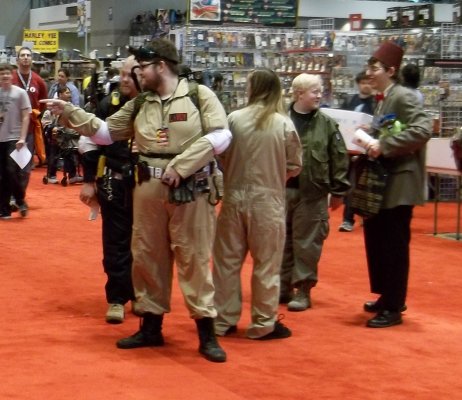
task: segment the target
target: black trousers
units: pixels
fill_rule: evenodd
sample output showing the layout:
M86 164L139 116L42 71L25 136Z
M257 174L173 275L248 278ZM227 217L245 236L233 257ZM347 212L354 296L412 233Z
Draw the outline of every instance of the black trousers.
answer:
M130 300L134 300L134 293L131 276L132 260L131 246L132 224L133 220L132 209L132 189L123 180L111 179L105 182L104 179L99 179L97 183L97 194L101 210L102 220L103 264L104 270L107 276L107 281L105 286L106 298L108 303L124 304ZM108 195L112 193L112 198Z
M10 212L10 208L9 204L11 195L15 198L17 205L23 205L26 192L23 183L25 174L29 174L21 169L17 164L9 155L16 149L16 144L17 140L12 141L0 142L0 213L9 214Z
M407 292L409 269L409 248L411 236L410 227L412 216L413 206L399 206L394 208L381 210L378 215L364 220L364 234L371 292L381 295L380 301L386 310L397 311L405 304Z

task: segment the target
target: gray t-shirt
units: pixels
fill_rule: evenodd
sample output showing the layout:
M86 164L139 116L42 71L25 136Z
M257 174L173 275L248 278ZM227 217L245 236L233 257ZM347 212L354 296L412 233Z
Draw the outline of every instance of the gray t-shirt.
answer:
M0 88L0 142L19 140L20 136L22 121L22 111L27 109L30 114L32 112L30 101L26 91L23 89L16 86L12 85L10 89L6 91L2 88Z

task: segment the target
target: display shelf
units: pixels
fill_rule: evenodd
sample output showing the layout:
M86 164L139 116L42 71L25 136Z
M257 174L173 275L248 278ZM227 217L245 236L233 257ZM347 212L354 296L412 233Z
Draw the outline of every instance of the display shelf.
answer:
M451 23L443 23L441 26L441 58L446 59L462 59L462 26Z
M224 88L230 99L229 103L231 109L245 105L245 90L248 73L255 68L264 67L272 69L280 76L287 101L290 95L290 86L294 77L303 72L322 75L325 87L329 89L326 95L330 97L330 74L332 69L335 65L342 64L343 60L334 57L332 52L333 38L332 32L324 31L315 32L304 29L298 29L259 27L244 27L222 26L218 27L191 25L185 28L182 51L183 62L193 69L216 71L220 72L224 77Z

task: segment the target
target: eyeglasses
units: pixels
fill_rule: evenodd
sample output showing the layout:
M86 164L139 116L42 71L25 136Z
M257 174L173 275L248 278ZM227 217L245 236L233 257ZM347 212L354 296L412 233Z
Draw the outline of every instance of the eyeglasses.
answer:
M368 66L367 69L367 71L374 73L380 71L380 70L384 70L384 67L380 66Z
M140 62L139 66L135 66L134 68L138 68L137 67L142 71L143 71L148 67L152 65L158 64L158 61L154 61L156 62L150 62L145 64L141 64Z

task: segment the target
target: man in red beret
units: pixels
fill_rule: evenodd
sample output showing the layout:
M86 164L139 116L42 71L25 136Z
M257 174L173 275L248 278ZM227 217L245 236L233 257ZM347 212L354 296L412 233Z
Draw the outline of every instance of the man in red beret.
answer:
M368 61L367 73L372 87L385 96L377 105L374 115L374 122L370 132L373 138L367 145L367 156L380 159L387 171L384 199L378 214L364 220L364 233L371 291L379 295L378 299L364 304L365 311L377 314L367 321L367 327L382 328L403 323L401 313L407 309L405 304L407 291L409 268L409 247L411 235L410 227L414 205L424 203L425 159L425 146L431 135L431 122L413 92L398 83L398 74L403 55L403 48L390 41L385 41L376 51ZM381 124L384 114L399 122L403 128L390 134L383 134Z

